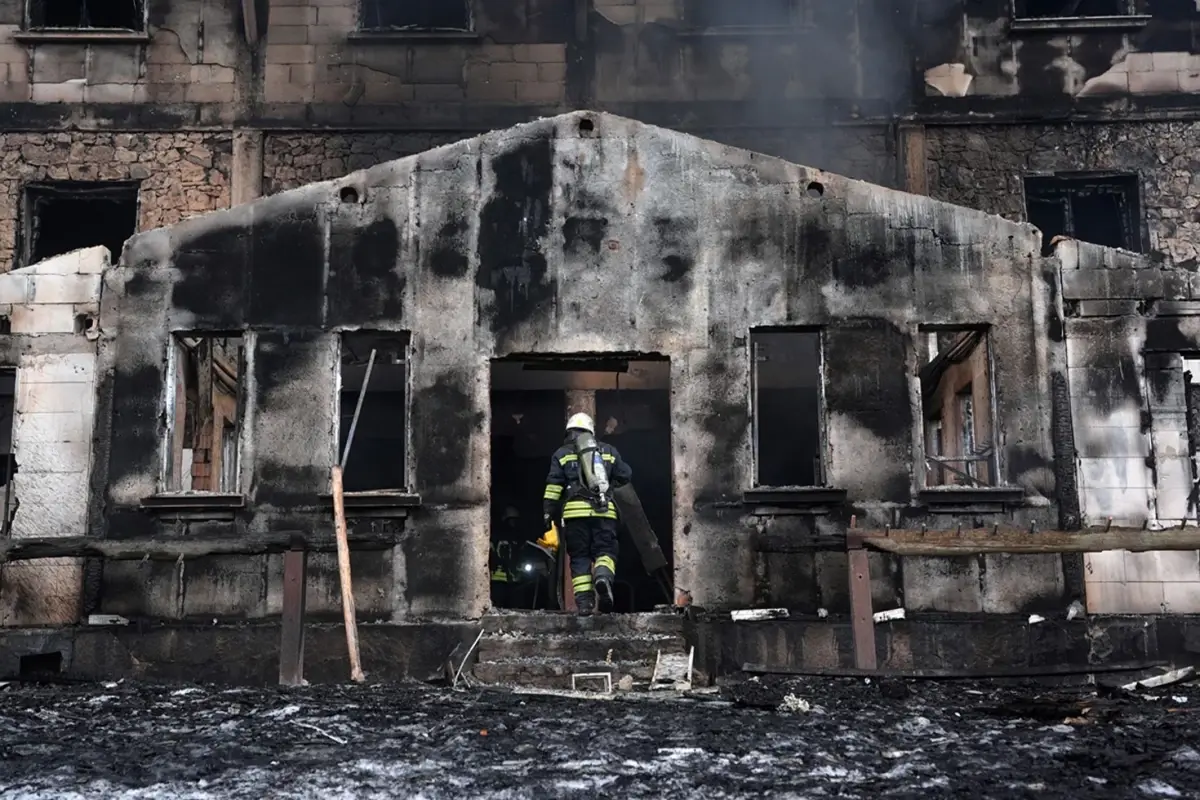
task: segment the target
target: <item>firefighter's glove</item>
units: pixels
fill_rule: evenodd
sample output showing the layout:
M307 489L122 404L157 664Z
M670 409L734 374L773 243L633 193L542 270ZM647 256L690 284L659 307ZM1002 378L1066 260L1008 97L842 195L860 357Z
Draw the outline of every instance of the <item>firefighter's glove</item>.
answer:
M547 514L543 514L543 532L548 532L552 530L553 526L553 521L551 515Z

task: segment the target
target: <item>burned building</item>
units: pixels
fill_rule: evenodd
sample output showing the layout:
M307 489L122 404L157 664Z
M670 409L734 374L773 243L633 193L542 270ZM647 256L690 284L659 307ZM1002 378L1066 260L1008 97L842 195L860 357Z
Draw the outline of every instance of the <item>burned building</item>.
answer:
M704 609L779 607L839 624L696 633L711 671L769 649L789 661L845 663L851 590L844 542L851 525L875 529L1144 527L1147 536L1196 521L1192 371L1196 234L1190 206L1194 4L1159 0L1082 3L928 0L901 9L871 0L759 0L735 4L705 0L483 0L406 6L360 0L134 2L121 12L0 1L0 149L8 200L0 204L1 308L9 325L0 388L9 412L4 525L14 541L62 536L145 542L262 540L331 528L330 467L340 459L360 397L363 406L345 476L358 613L401 673L418 654L452 648L498 602L488 588L488 547L505 524L535 516L545 465L567 410L586 408L633 463L642 506L679 592ZM1181 649L1200 598L1196 551L869 557L873 605L939 621L944 614L1027 659ZM74 559L7 562L0 570L0 619L16 630L3 658L59 650L76 671L110 674L131 668L109 647L115 636L140 664L177 663L192 622L220 623L202 636L258 651L285 603L284 554L225 551L179 560ZM1105 633L1008 633L1019 617L1060 612L1077 599L1094 613L1151 615ZM316 622L337 620L340 602L334 555L314 552L308 563L308 614ZM895 664L927 663L950 634L917 620L880 644ZM622 611L673 603L625 545ZM100 614L164 625L135 647L128 632L41 633ZM269 674L274 665L254 660L238 674ZM982 645L955 660L988 659Z
M976 518L1053 529L1077 508L1068 409L1055 405L1055 380L1072 378L1062 308L1075 279L1130 255L1081 245L1043 259L1037 228L600 113L577 112L497 132L134 236L111 268L98 248L69 254L4 276L6 286L27 292L10 337L18 387L37 386L67 368L77 384L40 391L44 407L17 394L14 534L49 538L67 532L123 541L224 540L330 528L330 471L346 438L346 412L359 394L376 410L360 417L363 448L347 466L347 513L355 530L378 532L392 544L353 552L354 593L361 617L414 635L412 659L425 658L491 609L487 556L497 504L538 497L546 456L557 444L567 404L589 402L607 434L624 443L678 588L705 610L781 605L799 614L849 613L846 552L821 546L851 525L945 528ZM5 584L9 605L28 624L71 623L80 609L172 625L201 620L235 623L276 618L285 589L281 555L200 553L185 561L86 560ZM1066 555L871 559L876 607L1001 617L1062 609L1087 591ZM79 661L82 669L111 669L117 641L140 662L177 659L186 637L140 651L136 634L104 632ZM56 442L54 405L68 393L90 426L71 439L91 444L77 461L36 448L41 425ZM310 619L336 618L339 602L332 557L315 558L308 578ZM618 610L650 610L672 598L645 599L636 552L626 552L620 576L629 591ZM78 471L70 494L40 473L66 463ZM378 385L365 382L363 353L382 364ZM75 600L52 608L38 598L58 591ZM66 285L91 289L89 298L57 295ZM839 661L836 639L827 639L824 656ZM254 636L235 624L225 636Z

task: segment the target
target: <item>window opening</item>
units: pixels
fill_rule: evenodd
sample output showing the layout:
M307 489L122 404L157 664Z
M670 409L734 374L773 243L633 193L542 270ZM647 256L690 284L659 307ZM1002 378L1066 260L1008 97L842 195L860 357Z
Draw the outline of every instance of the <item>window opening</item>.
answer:
M349 332L342 334L341 376L338 451L339 460L344 451L373 350L375 354L343 478L345 492L403 490L407 485L406 473L408 349L410 336L405 333Z
M144 0L28 0L27 7L28 29L71 29L141 31L145 30L145 11Z
M370 31L438 31L471 31L472 24L469 0L407 0L400 2L393 0L360 0L360 29Z
M168 492L205 492L232 493L238 491L238 468L243 407L242 376L245 370L245 349L241 336L189 334L172 336L171 379L168 389L168 455L163 485Z
M1102 177L1079 175L1059 175L1046 177L1029 177L1025 179L1026 207L1028 221L1040 229L1043 236L1042 255L1051 255L1051 243L1056 236L1063 235L1100 245L1141 252L1141 243L1137 177L1133 175Z
M823 372L820 333L815 331L756 330L751 332L754 436L757 485L767 487L824 485Z
M1072 18L1106 16L1125 16L1134 13L1133 3L1128 0L1015 0L1015 17L1020 18Z
M22 205L23 223L21 229L20 266L26 266L78 249L102 245L108 247L113 262L119 258L125 241L137 231L139 185L135 182L54 182L31 184L25 186Z
M978 328L933 330L927 340L931 345L919 374L921 389L926 449L926 486L997 486L998 465L994 439L995 427L990 355L987 330Z

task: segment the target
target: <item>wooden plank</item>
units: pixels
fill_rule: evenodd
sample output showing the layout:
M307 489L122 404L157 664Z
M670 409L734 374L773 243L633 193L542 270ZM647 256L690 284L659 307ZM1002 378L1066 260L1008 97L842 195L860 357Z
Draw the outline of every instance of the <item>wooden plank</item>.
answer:
M903 145L903 171L904 189L911 194L928 195L927 156L926 129L923 125L904 126L900 130L900 135Z
M110 539L90 537L0 539L0 563L66 557L93 557L114 560L143 560L171 561L217 555L257 555L288 551L294 544L302 544L308 551L329 552L337 548L337 540L329 535L284 531L244 537L208 539ZM368 533L349 536L348 543L356 549L384 549L394 546L399 536L395 533Z
M1142 671L1167 665L1167 661L1148 661L1090 665L1056 665L1008 668L996 670L943 669L921 669L907 670L847 668L812 668L768 665L753 663L744 663L741 671L752 674L772 674L817 677L884 677L908 679L968 679L1031 678Z
M1157 531L1136 528L1078 531L1032 531L1026 528L994 528L926 531L912 530L861 530L855 532L864 546L903 556L950 556L992 553L1029 554L1080 553L1119 550L1138 552L1169 550L1200 550L1200 527L1177 528Z
M618 508L621 520L625 525L638 551L645 570L648 574L667 567L668 563L659 544L658 538L645 513L638 494L630 483L613 490L613 498Z
M304 621L306 605L306 581L307 551L295 547L284 554L283 605L281 627L280 674L279 683L284 686L299 686L303 684L304 650Z
M355 603L353 594L344 504L342 466L333 466L332 477L338 561L344 621L351 669L351 680L362 683L366 679L361 666L356 617ZM349 450L348 441L347 454Z
M864 670L875 670L877 665L875 632L873 616L870 573L868 553L865 549L858 548L848 551L848 561L853 637L856 668Z

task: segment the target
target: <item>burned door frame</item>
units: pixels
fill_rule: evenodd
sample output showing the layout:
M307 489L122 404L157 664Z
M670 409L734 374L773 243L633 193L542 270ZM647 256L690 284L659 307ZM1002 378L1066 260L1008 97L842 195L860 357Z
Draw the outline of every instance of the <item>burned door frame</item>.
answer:
M599 368L607 363L622 362L627 365L640 362L662 364L665 368L667 384L665 388L669 424L666 454L666 469L669 480L670 501L667 505L670 517L668 523L671 552L667 564L672 586L679 568L678 552L681 541L677 532L681 516L676 505L677 480L676 461L675 411L672 394L677 359L661 352L606 352L588 351L558 353L536 352L521 352L490 357L487 362L488 424L486 434L489 445L489 460L493 459L492 446L495 434L495 368L497 364L542 364L554 362L562 366L555 371L563 373L621 372ZM487 471L488 547L496 533L493 526L494 493L493 474L494 465L490 463ZM563 580L558 580L559 609L574 610L574 600L567 595ZM604 441L605 433L598 417L593 414L598 439ZM634 544L644 565L649 556L635 538ZM564 564L565 543L560 537L559 564ZM639 496L634 514L646 519ZM633 487L638 487L638 472L634 470ZM662 531L654 529L655 537L661 542ZM544 454L547 464L552 456L552 450ZM661 543L648 549L661 549ZM651 580L655 579L655 573L650 573ZM519 611L510 607L509 612Z

